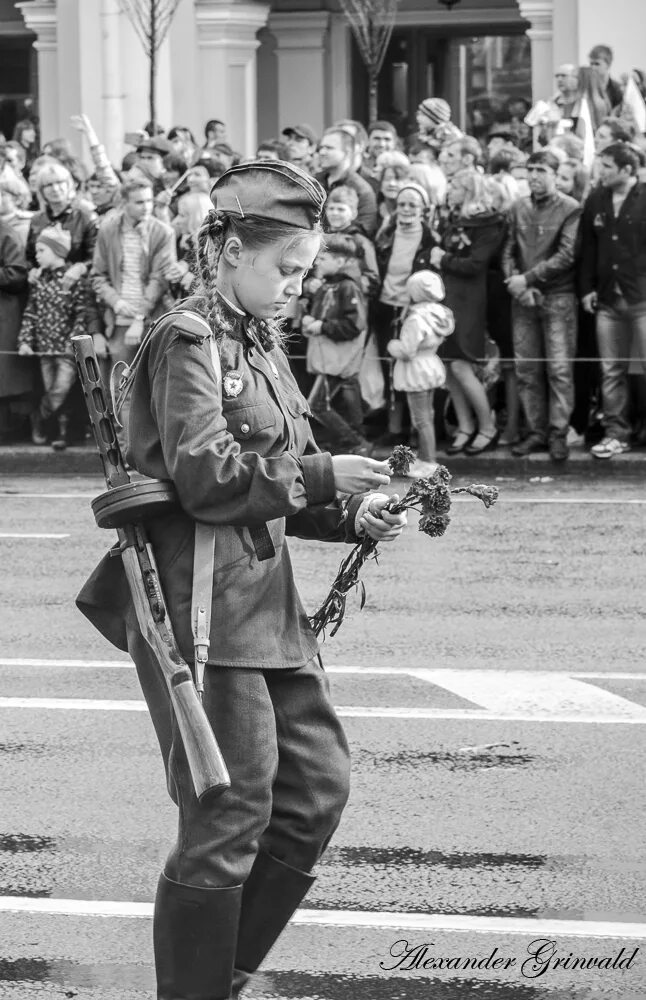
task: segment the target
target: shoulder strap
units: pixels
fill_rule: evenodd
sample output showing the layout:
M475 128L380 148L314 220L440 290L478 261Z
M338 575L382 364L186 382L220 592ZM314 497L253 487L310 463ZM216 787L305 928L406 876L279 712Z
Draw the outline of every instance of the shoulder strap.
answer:
M153 335L175 326L183 339L196 344L202 344L208 337L210 340L212 359L214 350L217 357L217 366L214 360L214 367L219 385L221 381L219 359L216 346L208 322L197 313L189 310L173 310L164 314L154 321L144 337L130 365L118 361L110 373L110 391L115 419L118 426L122 426L119 417L129 393L138 367Z

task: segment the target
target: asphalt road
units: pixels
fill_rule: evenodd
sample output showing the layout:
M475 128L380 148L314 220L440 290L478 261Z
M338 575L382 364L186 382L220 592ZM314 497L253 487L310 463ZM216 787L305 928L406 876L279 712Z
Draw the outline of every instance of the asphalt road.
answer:
M443 539L431 540L411 529L362 572L368 598L363 612L353 598L340 633L323 646L335 700L343 716L353 752L353 788L350 804L309 896L248 994L256 1000L398 1000L404 998L504 1000L643 1000L646 996L646 851L643 843L646 692L644 596L644 496L639 480L530 482L520 477L499 482L501 501L488 512L473 500L455 500L452 523ZM2 478L0 492L0 999L77 996L83 1000L142 1000L153 996L150 913L155 881L174 837L175 815L133 669L76 612L72 598L113 537L95 528L88 500L103 488L97 478ZM290 546L305 606L314 610L327 590L343 553L339 547L293 541ZM574 958L605 960L590 968L571 968ZM531 959L538 940L544 943L542 964Z

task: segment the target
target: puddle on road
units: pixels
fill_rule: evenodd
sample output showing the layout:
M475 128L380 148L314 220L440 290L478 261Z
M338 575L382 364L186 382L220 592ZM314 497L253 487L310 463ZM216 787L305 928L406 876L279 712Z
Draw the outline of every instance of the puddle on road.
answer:
M115 987L130 990L140 990L150 996L154 988L155 977L153 969L143 966L131 965L103 964L91 965L62 960L49 961L41 958L26 958L11 961L0 959L0 983L39 983L50 984L57 991L49 996L63 997L67 995L74 996L81 991L97 988L114 989Z
M398 769L416 770L420 765L441 766L451 771L472 772L484 769L501 768L525 768L541 760L537 755L523 751L516 740L508 744L501 744L467 747L442 751L431 751L427 752L403 750L396 753L360 751L354 755L357 764L371 763L375 768L394 766Z
M580 989L571 987L566 990L548 990L529 985L470 979L441 980L436 978L416 978L392 977L386 978L320 974L268 972L254 978L253 1000L336 1000L444 1000L463 1000L467 997L474 997L478 1000L608 1000L613 995L586 988Z
M533 869L543 868L551 859L542 855L525 855L482 853L446 853L439 851L430 851L409 847L396 848L358 847L333 847L326 854L322 862L323 867L326 862L341 863L355 866L360 864L402 867L406 866L441 867L452 869L523 867Z
M30 742L19 743L17 742L5 742L0 744L0 755L33 756L41 756L46 753L51 753L51 747L47 748L44 743Z
M257 975L252 982L254 1000L378 1000L463 1000L467 996L482 1000L610 1000L612 993L589 989L548 990L529 985L469 979L456 979L448 982L434 978L416 978L339 975L290 972L265 972ZM152 991L154 987L154 974L152 968L133 965L92 965L32 958L9 961L0 959L0 983L30 983L51 984L57 995L74 995L84 990L103 987L112 989Z
M34 853L53 850L57 848L57 841L53 838L45 836L35 836L19 833L14 834L0 834L0 852L6 852L11 854L24 853Z

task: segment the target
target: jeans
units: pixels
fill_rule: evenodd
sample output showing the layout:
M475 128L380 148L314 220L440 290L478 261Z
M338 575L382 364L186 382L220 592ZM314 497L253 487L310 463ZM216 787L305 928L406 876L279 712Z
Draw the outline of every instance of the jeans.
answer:
M573 359L575 355L577 338L577 302L574 293L547 293L538 306L526 307L515 300L512 305L513 340L520 397L530 434L544 440L566 436L574 403Z
M602 376L603 425L607 436L626 442L630 437L628 374L632 345L636 345L640 358L646 363L646 302L631 305L619 297L613 306L601 305L597 315L597 336Z
M433 403L434 395L434 389L423 391L407 392L407 399L411 417L412 426L417 430L419 442L418 446L419 460L427 462L435 461L436 454L436 446Z
M40 358L40 369L45 392L40 403L40 411L42 418L47 419L60 411L77 377L77 371L74 359L66 356L45 356Z
M358 447L365 444L363 433L363 413L359 381L357 376L345 378L327 375L320 377L321 381L315 384L309 400L314 417L329 432L332 447L341 449Z
M231 787L216 799L201 805L195 795L181 738L171 713L165 683L148 644L137 630L128 628L128 644L152 718L166 768L169 789L179 808L177 841L166 862L165 873L170 879L197 887L216 888L239 885L247 879L259 849L304 872L309 872L318 860L338 825L349 794L349 750L342 727L331 702L328 679L317 658L298 669L268 670L206 666L203 705L217 739L231 777Z

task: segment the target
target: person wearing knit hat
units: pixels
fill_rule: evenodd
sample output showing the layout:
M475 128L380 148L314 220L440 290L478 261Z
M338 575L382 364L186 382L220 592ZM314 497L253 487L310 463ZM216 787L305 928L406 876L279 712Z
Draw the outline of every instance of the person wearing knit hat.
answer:
M419 104L416 113L416 121L418 128L418 137L423 140L437 141L442 144L460 138L463 134L451 120L451 106L441 98L432 97L426 99Z
M47 430L52 417L56 419L57 431L50 442L55 450L63 450L67 443L68 416L65 410L65 404L70 391L76 380L76 367L72 350L71 337L85 334L85 287L77 281L69 287L65 279L72 242L71 234L60 225L46 227L38 234L35 251L38 270L32 273L29 288L29 296L18 339L18 354L25 356L38 354L44 392L37 409L31 414L32 440L35 444L44 444L48 441Z
M42 230L39 234L36 245L38 254L38 245L48 247L60 262L57 266L63 266L70 254L72 241L70 233L58 226L50 226Z
M427 98L419 104L416 115L416 119L421 131L423 129L430 131L451 120L451 109L449 104L444 100L440 98Z
M196 237L200 291L155 325L142 346L128 381L125 459L136 472L174 483L181 506L149 526L166 603L183 659L193 662L192 591L194 557L213 590L204 607L209 654L204 669L203 706L229 771L230 787L219 797L199 803L176 726L169 727L169 703L149 647L138 629L120 559L105 558L80 593L77 605L114 645L129 652L136 664L158 736L171 797L180 807L178 836L158 882L153 928L158 1000L227 1000L236 997L266 956L315 879L311 873L339 822L348 794L348 747L320 665L318 642L296 590L285 535L342 542L367 536L384 541L399 537L406 520L387 511L388 463L357 455L331 455L318 450L309 425L309 405L299 391L282 348L281 318L319 252L325 190L294 163L252 160L227 170L211 188L212 207ZM196 522L209 527L208 561L195 532Z

